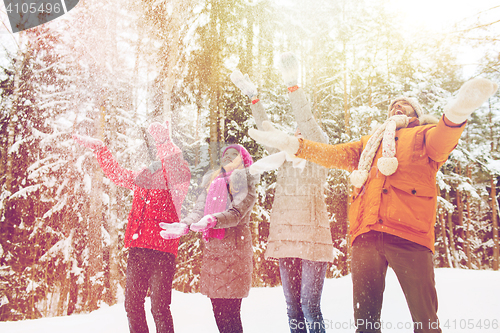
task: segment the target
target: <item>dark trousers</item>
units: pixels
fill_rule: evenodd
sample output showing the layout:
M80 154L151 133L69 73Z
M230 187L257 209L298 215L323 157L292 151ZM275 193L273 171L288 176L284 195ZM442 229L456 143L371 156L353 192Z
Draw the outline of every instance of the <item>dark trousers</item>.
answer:
M170 333L174 332L172 315L170 309L171 300L172 282L175 271L175 257L173 254L144 248L130 248L127 265L125 299L125 307L127 314L129 325L130 333L148 333L144 304L148 289L151 291L151 310L156 326L157 333Z
M229 299L219 298L211 298L214 316L220 333L239 333L243 332L240 313L242 299L240 298Z
M357 332L381 332L381 324L380 319L387 267L390 265L397 277L404 293L413 321L414 332L441 332L438 321L437 314L438 304L434 278L433 255L430 249L410 241L392 235L379 232L371 231L356 238L352 247L352 270L354 315L357 326Z
M325 333L325 327L320 306L321 298L327 266L327 262L319 262L306 260L298 258L280 258L279 261L280 274L284 293L286 301L290 332L295 333Z

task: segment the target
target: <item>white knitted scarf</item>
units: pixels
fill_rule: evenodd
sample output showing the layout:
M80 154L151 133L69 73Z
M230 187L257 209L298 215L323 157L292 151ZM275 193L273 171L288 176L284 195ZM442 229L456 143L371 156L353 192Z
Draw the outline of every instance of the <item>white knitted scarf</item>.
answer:
M397 129L407 127L411 118L405 115L394 115L385 121L374 133L369 139L361 155L357 170L353 171L350 176L350 180L352 185L358 188L362 187L368 178L369 171L373 162L374 157L382 141L382 157L378 159L377 166L379 171L386 176L392 175L397 170L398 164L397 158L395 156L396 152L395 145L395 133Z

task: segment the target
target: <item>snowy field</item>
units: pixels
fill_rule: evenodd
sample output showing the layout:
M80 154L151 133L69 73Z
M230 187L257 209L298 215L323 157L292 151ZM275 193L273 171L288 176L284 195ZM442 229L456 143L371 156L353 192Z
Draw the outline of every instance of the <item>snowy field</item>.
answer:
M439 300L439 316L443 332L500 332L500 271L477 271L441 268L436 270L436 282ZM128 328L123 303L110 307L102 308L92 313L64 317L48 318L18 322L0 322L0 333L78 333L82 332L103 333L128 333ZM275 288L253 288L249 297L242 301L242 317L243 325L245 333L259 333L264 332L289 333L284 298L280 286ZM195 332L218 333L212 314L210 301L204 296L199 294L185 294L173 291L172 310L176 333L190 333ZM323 293L322 308L327 327L327 332L354 332L351 301L352 295L351 277L347 276L339 279L327 279ZM382 316L384 332L412 332L410 315L396 277L390 268L387 279ZM147 307L150 331L154 332L154 323L149 311L149 301Z

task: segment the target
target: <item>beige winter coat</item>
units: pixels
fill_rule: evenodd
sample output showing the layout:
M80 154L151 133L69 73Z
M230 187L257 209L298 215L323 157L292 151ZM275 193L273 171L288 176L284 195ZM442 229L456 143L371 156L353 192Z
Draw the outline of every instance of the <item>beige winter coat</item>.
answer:
M299 258L307 260L329 262L333 262L333 245L325 201L325 195L324 190L326 185L327 169L311 162L307 162L304 170L294 168L292 162L285 162L278 170L274 200L270 220L270 231L267 248L265 255L267 259L290 258ZM318 142L327 143L328 139L314 119L310 109L309 103L302 89L299 89L289 95L296 120L304 138ZM257 102L251 106L252 112L258 129L262 131L262 121L269 120L261 103ZM266 147L269 153L276 153L275 149Z

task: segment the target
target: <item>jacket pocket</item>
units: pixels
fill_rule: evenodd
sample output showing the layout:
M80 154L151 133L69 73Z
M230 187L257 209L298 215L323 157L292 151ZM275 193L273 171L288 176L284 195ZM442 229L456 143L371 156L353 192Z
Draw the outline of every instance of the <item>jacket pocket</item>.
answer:
M428 233L435 223L436 207L436 188L433 186L427 186L423 184L399 182L391 184L391 189L389 193L384 195L390 195L387 208L387 222L394 225L397 228L409 229L421 233Z

